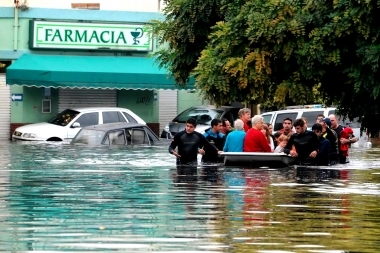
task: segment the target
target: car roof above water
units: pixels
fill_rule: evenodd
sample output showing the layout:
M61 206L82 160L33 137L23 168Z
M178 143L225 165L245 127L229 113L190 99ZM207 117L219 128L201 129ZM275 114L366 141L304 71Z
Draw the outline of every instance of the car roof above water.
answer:
M81 107L77 108L66 108L69 109L81 112L86 111L97 111L108 110L113 111L113 110L117 111L122 110L128 110L128 111L130 110L126 108L114 107Z
M142 127L147 127L146 125L138 123L128 122L125 122L121 123L110 123L98 125L88 126L83 128L83 129L90 130L94 130L107 131L115 129L127 128Z
M186 109L187 110L191 108L195 108L212 109L222 110L233 109L240 109L240 108L232 106L223 106L217 107L213 105L195 105L197 106L193 106Z
M285 109L276 111L272 111L264 112L260 115L272 114L275 113L279 113L296 112L302 112L319 111L329 111L336 110L336 108L334 107L325 107L321 108L311 108L303 109L299 108L295 109Z

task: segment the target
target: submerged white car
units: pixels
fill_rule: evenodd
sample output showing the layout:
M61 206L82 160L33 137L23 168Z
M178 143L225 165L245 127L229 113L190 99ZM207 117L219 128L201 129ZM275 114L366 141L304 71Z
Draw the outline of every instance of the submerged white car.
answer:
M73 139L82 127L101 124L123 122L131 122L135 123L146 124L142 119L130 110L124 108L110 107L98 107L94 108L86 108L66 109L47 122L31 124L19 127L13 132L12 139L15 140L42 141L61 141Z

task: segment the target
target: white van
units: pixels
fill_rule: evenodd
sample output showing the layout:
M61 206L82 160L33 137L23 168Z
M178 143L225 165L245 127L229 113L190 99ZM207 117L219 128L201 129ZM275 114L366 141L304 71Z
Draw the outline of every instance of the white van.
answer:
M309 130L312 126L312 125L316 123L316 119L319 114L322 114L326 117L331 114L335 114L336 107L325 107L322 105L303 105L299 106L289 106L282 110L262 113L261 116L263 116L265 123L271 123L273 126L273 132L279 131L283 126L283 122L285 118L289 118L293 120L293 123L297 119L303 117L307 118L308 126ZM368 139L364 132L360 137L360 130L361 124L358 122L353 121L353 122L347 120L343 121L339 120L339 124L343 126L348 126L352 128L356 137L359 137L358 145L363 146L368 140Z

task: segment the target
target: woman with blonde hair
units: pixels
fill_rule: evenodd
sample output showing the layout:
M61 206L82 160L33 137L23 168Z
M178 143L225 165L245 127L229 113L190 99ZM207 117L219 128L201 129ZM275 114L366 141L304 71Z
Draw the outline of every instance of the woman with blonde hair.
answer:
M243 108L239 110L238 115L239 119L241 119L243 121L244 125L244 131L246 132L252 127L251 120L251 110L247 108Z

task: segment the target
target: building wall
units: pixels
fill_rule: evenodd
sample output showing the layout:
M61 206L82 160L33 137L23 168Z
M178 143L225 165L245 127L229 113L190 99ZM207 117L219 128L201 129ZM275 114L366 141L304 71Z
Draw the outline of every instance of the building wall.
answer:
M29 20L36 19L67 21L77 22L80 21L86 22L113 23L148 23L152 20L162 18L162 14L157 11L158 1L154 0L141 0L137 1L133 0L82 1L50 0L28 0L29 9L22 11L18 11L18 31L15 37L15 10L13 0L0 0L0 25L1 29L0 48L0 60L17 60L23 53L62 55L77 55L122 56L121 52L83 51L57 50L30 50L28 45L29 37ZM11 102L11 133L18 124L32 123L46 121L58 113L58 89L52 89L52 112L44 115L41 111L41 101L45 98L43 92L44 88L40 88L11 85L11 93L20 93L24 95L24 102ZM158 111L158 101L154 101L154 94L159 91L135 90L118 90L118 106L132 110L148 123L154 124L158 124L159 120ZM176 109L180 112L193 105L203 104L201 99L197 97L197 93L188 93L185 91L181 91L181 102ZM101 4L101 10L83 10L71 9L71 2L81 3L88 2ZM132 56L147 56L147 54L132 54ZM17 43L13 43L16 36ZM157 45L154 45L154 51Z
M50 98L51 100L51 106L52 108L51 113L42 113L42 99L45 99L44 94L44 88L30 87L26 87L14 85L15 86L11 86L11 93L23 94L23 102L12 102L11 111L11 122L19 122L28 123L43 122L48 120L58 113L58 92L56 89L52 89Z
M29 19L45 17L48 20L61 20L76 21L79 19L95 22L108 22L111 18L111 22L115 22L115 15L116 11L68 10L40 8L35 8L31 6L27 11L19 11L17 46L18 55L13 49L14 43L14 8L0 8L0 17L1 27L3 27L0 42L0 59L8 59L15 60L24 53L53 54L57 54L64 55L68 54L85 55L93 55L114 56L115 52L98 52L94 51L90 52L82 51L47 50L41 51L37 50L31 51L28 44L29 38ZM32 123L46 121L58 113L57 109L58 99L58 89L52 89L52 112L49 114L41 114L41 102L43 98L43 88L21 86L11 85L11 93L20 93L24 95L24 102L12 102L11 113L11 123ZM153 91L129 90L119 90L118 101L120 101L119 107L125 107L130 109L140 116L147 122L158 122L158 108L153 107L157 106L153 101ZM150 13L145 13L118 11L117 15L118 23L127 23L131 20L145 23L152 19L158 18L160 14L154 12ZM147 106L144 100L143 105L138 103L137 98L145 99L148 98L150 102ZM60 2L57 6L70 3L70 1L49 1L56 3ZM33 4L41 3L44 1L34 1ZM141 1L145 3L150 1Z
M150 90L118 90L118 106L120 107L129 109L141 117L144 121L149 122L158 122L158 114L157 101L154 101L154 91Z
M158 101L154 99L157 95L157 91L153 90L119 90L117 95L118 97L118 106L120 107L129 109L141 117L154 132L159 135L160 131L160 127L158 113L159 108L158 107Z
M24 102L11 102L11 122L23 122L23 118L24 112L23 110ZM11 87L11 93L18 94L23 94L24 87L23 86L19 86L16 85L12 86Z
M17 44L17 48L14 48L15 23L14 14L14 8L4 8L0 8L1 36L0 43L0 59L6 59L15 60L24 53L31 53L28 47L29 35L29 20L34 19L56 20L78 22L76 21L123 23L147 23L155 19L159 19L162 17L160 13L154 12L139 12L117 11L107 11L73 10L69 9L65 10L59 9L33 8L27 10L18 12L19 17L18 21ZM77 54L86 55L114 55L114 52L81 51L77 51ZM59 50L59 51L50 50L52 51L37 51L35 52L46 54L65 54L74 52ZM1 7L1 0L0 1L0 7Z
M72 3L98 3L100 6L100 10L106 10L129 11L154 12L159 11L162 5L161 1L157 0L102 0L25 0L19 0L19 5L24 5L24 4L30 8L40 8L63 9L72 9ZM14 7L14 0L1 0L1 5L7 7Z
M0 49L6 50L7 49L12 49L13 47L13 36L14 32L13 28L14 24L14 20L10 18L1 18L0 20L2 29L1 30Z
M210 104L209 100L203 100L199 94L198 92L192 91L181 90L179 91L178 92L178 101L177 108L178 114L190 107L192 106L201 105L208 105Z
M58 89L51 89L51 94L48 98L44 96L45 88L29 87L24 87L24 97L25 101L24 106L24 113L23 122L44 122L50 119L58 113ZM42 100L47 98L51 100L51 113L42 113Z

